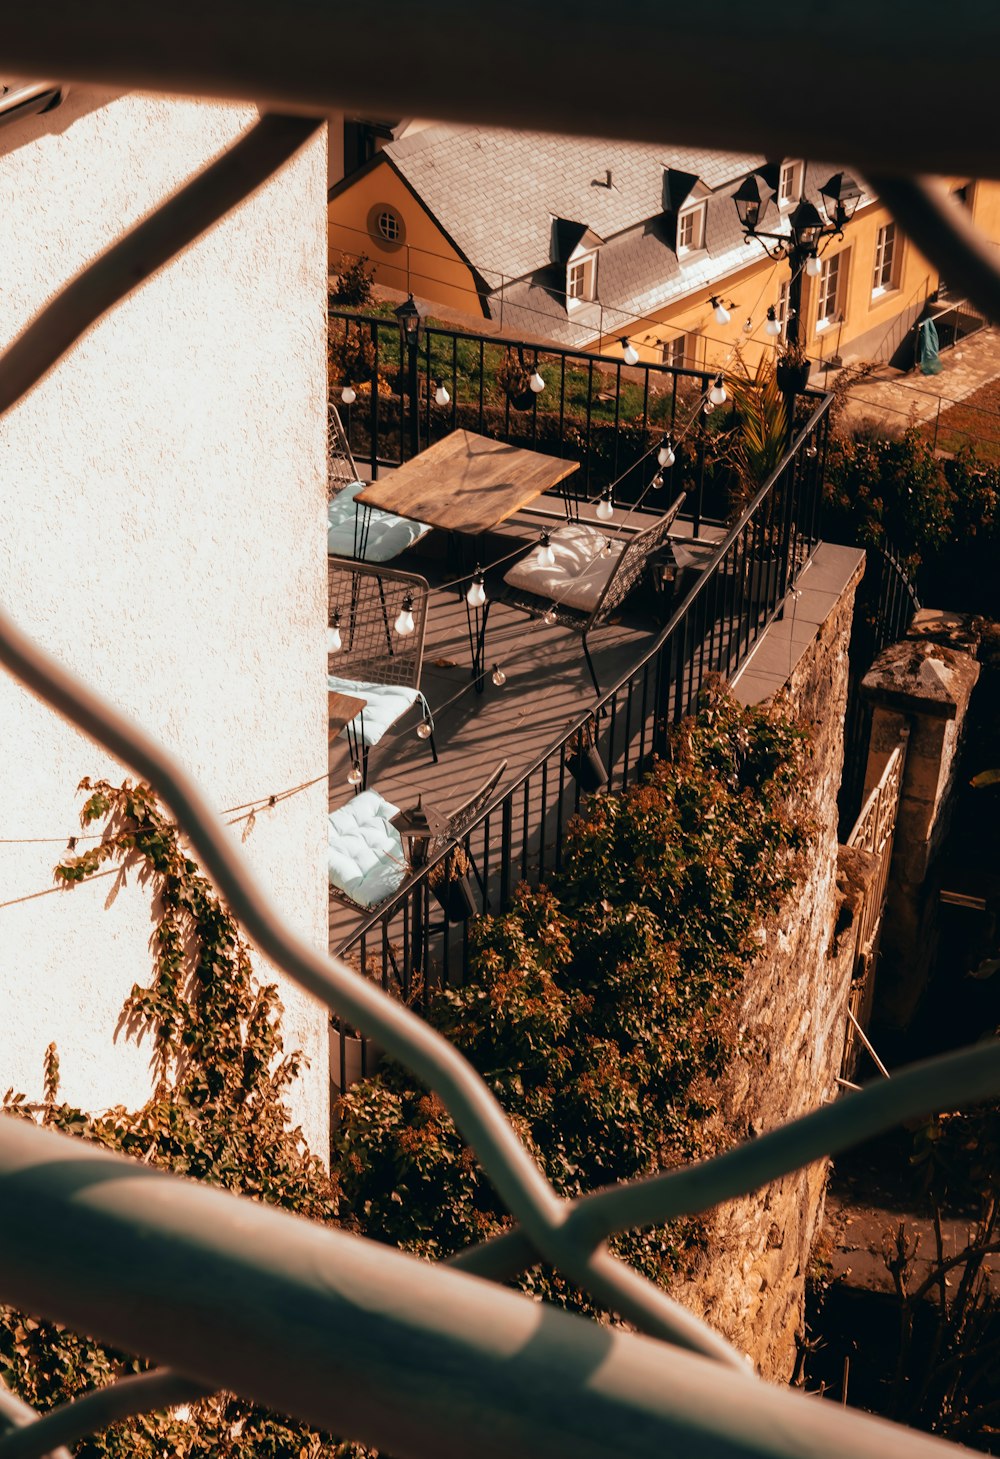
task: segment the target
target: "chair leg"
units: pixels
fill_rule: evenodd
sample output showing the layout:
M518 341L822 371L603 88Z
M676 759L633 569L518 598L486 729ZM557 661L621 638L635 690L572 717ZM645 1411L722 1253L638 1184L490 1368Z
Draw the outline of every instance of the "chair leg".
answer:
M480 695L484 692L485 680L484 666L487 625L492 600L488 599L481 612L481 616L473 649L473 677L475 681L476 693ZM471 618L470 620L470 639L471 637Z
M362 773L361 790L367 789L368 779L369 747L366 743L363 749L362 760Z
M601 689L598 679L588 647L586 633L582 637L584 653L589 672L593 682L597 696L600 697Z
M436 747L434 733L432 731L429 737L429 742L432 755L432 763L437 764L439 759Z

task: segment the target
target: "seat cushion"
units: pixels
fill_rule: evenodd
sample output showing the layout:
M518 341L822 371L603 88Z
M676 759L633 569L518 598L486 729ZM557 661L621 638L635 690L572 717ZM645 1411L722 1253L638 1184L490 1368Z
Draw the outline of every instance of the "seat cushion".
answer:
M364 709L350 723L351 733L357 733L362 744L369 747L377 745L387 731L421 696L417 689L402 685L388 685L352 680L328 674L328 687L330 691L356 695L367 701ZM347 726L340 733L347 737Z
M367 483L356 481L344 487L328 504L328 554L354 559L358 554L367 562L388 562L431 530L427 525L389 513L356 505L355 498ZM361 549L367 512L368 520L363 555Z
M328 882L364 907L376 905L387 898L402 884L408 870L399 832L390 823L398 809L373 790L366 790L328 816Z
M555 556L555 564L548 567L538 565L536 549L517 562L505 575L504 581L511 586L550 601L587 613L592 612L617 565L625 544L621 539L609 538L601 529L588 524L574 523L561 527L550 533L550 543ZM606 542L611 544L611 555L603 555Z

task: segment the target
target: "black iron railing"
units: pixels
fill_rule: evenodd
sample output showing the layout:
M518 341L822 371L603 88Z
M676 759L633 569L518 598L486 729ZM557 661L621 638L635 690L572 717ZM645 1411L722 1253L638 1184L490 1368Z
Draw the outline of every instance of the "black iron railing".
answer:
M479 817L461 839L476 875L478 903L484 911L503 912L518 882L539 883L561 867L567 824L580 805L581 789L569 765L580 733L589 724L613 794L636 782L665 746L668 728L691 709L709 675L732 677L777 612L819 541L818 525L831 396L810 400L815 406L782 462L717 547L688 591L651 647L633 669L575 721L566 734L531 765ZM446 853L442 852L356 928L336 952L361 972L404 999L419 998L423 986L462 983L469 969L469 923L448 924L432 893L429 874Z
M630 505L648 486L648 473L641 461L658 435L684 433L671 484L687 488L694 522L724 520L730 472L712 468L712 421L698 415L698 405L716 373L645 363L632 367L605 356L559 347L543 348L510 337L476 335L424 323L415 349L405 340L395 319L330 310L331 396L344 422L355 460L376 477L380 468L397 466L458 427L581 462L572 489L591 498L614 481L616 500ZM350 382L357 394L350 406L340 404L339 387ZM536 395L526 383L536 367L546 384ZM443 407L435 402L437 383L444 384L450 400ZM684 429L694 415L698 427Z

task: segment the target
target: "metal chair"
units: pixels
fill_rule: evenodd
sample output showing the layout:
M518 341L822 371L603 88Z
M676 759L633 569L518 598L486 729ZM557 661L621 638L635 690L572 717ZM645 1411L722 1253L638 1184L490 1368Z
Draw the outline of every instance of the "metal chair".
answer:
M433 717L420 688L428 597L428 581L418 575L341 558L328 557L328 686L331 691L356 695L366 701L365 707L341 733L355 736L361 752L361 789L367 786L369 752L398 720L415 705L420 705L433 760L438 760L433 731Z
M615 538L595 525L576 523L556 529L548 535L556 559L553 566L539 566L536 552L519 561L506 573L499 591L490 590L481 625L475 667L481 678L485 655L486 632L490 609L495 601L534 617L545 617L581 635L587 666L598 696L601 691L588 646L588 634L607 622L637 585L651 558L667 541L671 527L686 497L683 492L653 524L628 538Z
M329 555L379 563L390 561L429 532L431 528L426 524L357 503L356 498L366 485L359 477L347 437L336 409L331 406L327 459L329 497L327 515L328 550Z

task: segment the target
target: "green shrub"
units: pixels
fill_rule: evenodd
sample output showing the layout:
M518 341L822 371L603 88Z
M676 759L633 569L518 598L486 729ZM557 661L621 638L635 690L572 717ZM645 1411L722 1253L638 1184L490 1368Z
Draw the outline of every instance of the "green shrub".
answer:
M793 885L797 851L807 839L804 817L790 809L805 754L803 736L793 725L712 694L698 715L674 733L671 754L641 784L618 797L596 796L570 827L563 870L544 888L519 887L508 913L477 922L471 979L465 987L435 994L426 1017L468 1057L496 1095L525 1144L559 1195L571 1197L608 1183L648 1174L713 1147L709 1129L716 1081L737 1045L736 1010L744 972L757 950L753 930ZM364 1234L437 1259L504 1229L509 1218L442 1105L399 1066L391 1063L343 1096L334 1144L334 1166L342 1191L342 1216ZM696 1232L690 1224L618 1237L613 1247L654 1280L665 1282ZM591 1304L551 1272L541 1268L522 1277L524 1288L588 1312Z

